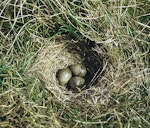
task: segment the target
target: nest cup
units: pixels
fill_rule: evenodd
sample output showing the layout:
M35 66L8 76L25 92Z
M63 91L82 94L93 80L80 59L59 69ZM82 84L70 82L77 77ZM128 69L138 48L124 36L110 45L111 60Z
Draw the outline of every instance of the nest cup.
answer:
M102 59L100 55L95 51L92 49L95 47L95 43L89 40L79 41L74 41L65 37L59 37L50 42L48 46L44 46L40 51L36 61L33 67L34 73L43 83L48 91L56 98L60 101L64 102L65 101L72 101L72 99L80 92L75 92L72 90L67 89L65 86L61 86L58 81L57 76L57 71L61 69L66 68L72 64L81 63L87 68L87 73L85 77L85 86L80 91L85 90L95 85L102 74L100 73L103 67L102 63ZM65 43L68 42L69 41L69 43Z

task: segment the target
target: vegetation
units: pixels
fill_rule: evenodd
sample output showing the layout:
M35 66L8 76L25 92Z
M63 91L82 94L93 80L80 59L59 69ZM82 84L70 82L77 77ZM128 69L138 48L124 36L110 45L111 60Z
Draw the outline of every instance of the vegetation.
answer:
M150 40L150 0L91 0L30 0L4 0L0 2L0 127L5 128L31 128L35 127L40 128L59 128L64 127L68 128L72 127L76 128L80 127L91 128L113 128L117 127L124 128L150 128ZM60 96L66 96L66 94L59 96L59 93L65 93L61 89L57 92L47 88L46 85L52 86L48 78L43 76L49 76L48 73L36 66L40 60L44 60L48 51L50 51L49 56L60 48L60 44L73 45L73 42L80 40L88 40L93 41L96 46L93 50L103 58L103 67L104 73L100 77L95 85L78 93L74 93L70 92L72 97L67 101ZM58 45L57 49L53 48L55 40L61 40ZM61 66L56 57L55 61ZM63 38L66 34L68 38ZM58 83L53 83L56 85L59 87ZM50 64L53 60L49 60ZM65 56L66 54L61 55Z

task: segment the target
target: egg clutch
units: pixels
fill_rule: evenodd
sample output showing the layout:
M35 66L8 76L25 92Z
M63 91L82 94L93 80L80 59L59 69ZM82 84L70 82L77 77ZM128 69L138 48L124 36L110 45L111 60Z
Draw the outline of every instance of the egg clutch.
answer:
M57 75L58 80L60 85L65 86L69 89L76 90L83 87L85 83L85 79L84 78L87 73L87 70L85 66L81 64L74 64L70 66L67 67L69 68L66 68L58 70Z

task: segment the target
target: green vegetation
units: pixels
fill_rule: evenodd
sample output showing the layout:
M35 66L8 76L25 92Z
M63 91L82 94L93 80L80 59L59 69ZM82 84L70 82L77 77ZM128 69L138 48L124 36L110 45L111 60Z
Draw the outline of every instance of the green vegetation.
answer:
M148 0L90 0L14 0L4 0L0 2L0 127L3 128L37 128L63 128L79 127L88 128L149 128L150 126L150 1ZM46 82L41 80L37 74L33 70L34 65L36 65L39 55L43 49L48 47L53 40L64 35L70 36L68 39L63 40L70 45L72 45L70 40L75 40L73 41L88 39L95 42L97 46L94 50L101 55L104 59L103 61L105 73L100 78L97 84L89 89L83 91L73 97L69 103L65 101L61 101L55 98L55 94L48 90L45 86Z

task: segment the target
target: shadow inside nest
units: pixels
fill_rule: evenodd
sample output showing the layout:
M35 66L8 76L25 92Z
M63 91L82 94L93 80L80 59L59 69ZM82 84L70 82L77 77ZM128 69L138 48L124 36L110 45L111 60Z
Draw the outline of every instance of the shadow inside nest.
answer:
M81 62L87 69L87 73L85 77L85 86L80 90L83 90L91 87L92 86L96 85L98 83L98 79L104 74L104 71L102 71L103 67L103 58L100 54L93 50L96 46L97 44L95 42L88 39L84 39L86 40L79 41L75 43L70 43L67 48L70 51L68 52L73 52L71 51L78 53L82 60L82 62ZM102 46L97 46L100 47Z

